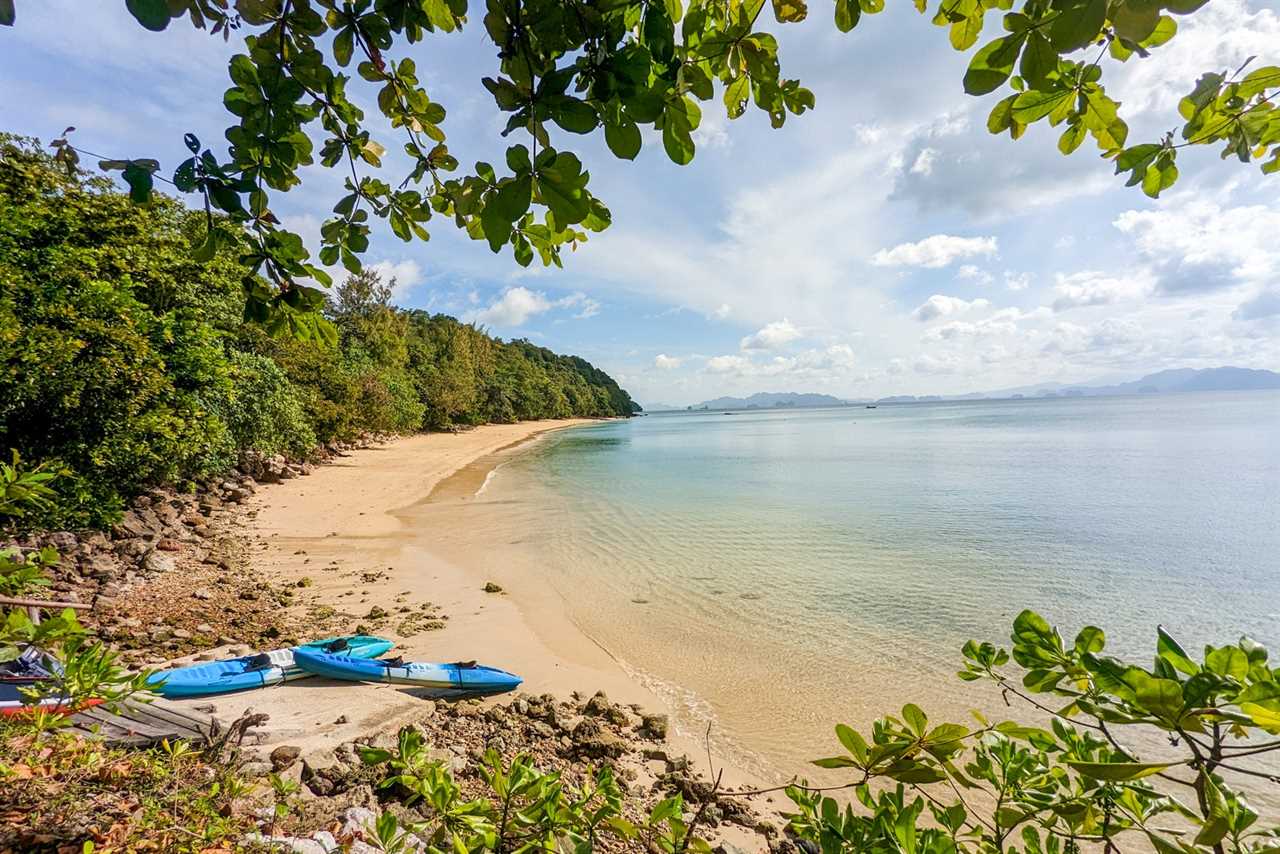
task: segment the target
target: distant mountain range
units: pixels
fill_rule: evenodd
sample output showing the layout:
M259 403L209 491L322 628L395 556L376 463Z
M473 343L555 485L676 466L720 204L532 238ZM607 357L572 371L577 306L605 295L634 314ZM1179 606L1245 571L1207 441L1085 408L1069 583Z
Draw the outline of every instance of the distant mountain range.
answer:
M683 410L734 410L825 407L879 403L887 404L992 399L1010 399L1060 397L1082 397L1210 391L1234 391L1280 389L1280 373L1268 370L1228 367L1206 369L1172 369L1150 374L1135 380L1110 383L1080 384L1045 383L986 392L946 395L893 395L876 400L864 399L847 400L824 394L787 392L781 393L757 393L745 398L722 397L685 407L654 404L646 406L646 411Z
M846 402L838 398L824 394L785 392L787 393L756 393L746 398L722 397L696 404L690 409L728 410L751 409L802 408L840 406Z

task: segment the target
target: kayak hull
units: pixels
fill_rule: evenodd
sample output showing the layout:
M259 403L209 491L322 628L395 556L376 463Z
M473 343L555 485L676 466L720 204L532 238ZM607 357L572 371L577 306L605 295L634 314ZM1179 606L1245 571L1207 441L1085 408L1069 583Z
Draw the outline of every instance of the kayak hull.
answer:
M301 650L320 651L339 642L346 642L344 652L356 660L375 657L386 653L393 645L391 641L376 637L359 635L325 639L290 648L277 649L258 655L226 659L158 672L148 682L166 698L199 697L260 688L312 675L295 664L296 653Z
M303 649L295 655L296 665L309 672L329 678L350 681L383 682L426 689L430 696L444 698L481 696L504 693L513 690L523 682L521 678L503 670L474 664L415 662L399 664Z

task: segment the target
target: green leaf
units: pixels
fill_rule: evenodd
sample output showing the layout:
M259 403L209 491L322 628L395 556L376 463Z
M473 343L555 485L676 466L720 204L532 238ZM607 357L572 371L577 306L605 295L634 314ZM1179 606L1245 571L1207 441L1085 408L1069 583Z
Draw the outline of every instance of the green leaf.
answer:
M1197 846L1212 847L1216 845L1225 837L1230 828L1230 822L1226 816L1216 816L1207 821L1195 838L1194 842Z
M157 32L165 30L169 24L171 19L170 12L167 0L126 0L126 8L144 28Z
M1257 703L1242 703L1240 707L1243 712L1249 716L1256 725L1271 734L1280 734L1280 712Z
M964 91L972 95L988 94L1003 85L1010 77L1026 38L1025 31L1018 34L997 38L980 49L972 59L963 79Z
M860 20L861 10L857 0L836 0L834 18L836 26L840 31L846 33L851 31Z
M1117 782L1138 779L1158 773L1170 767L1176 763L1139 763L1127 762L1107 763L1066 760L1066 764L1081 774L1092 779L1110 782Z
M532 175L526 173L510 181L503 183L492 195L487 203L486 207L493 206L495 214L499 216L507 223L515 223L530 207L533 183Z
M920 707L912 703L909 703L902 708L903 719L915 735L920 736L924 734L927 724L927 716Z
M614 155L622 159L633 160L638 154L642 146L641 132L635 122L624 116L620 122L616 123L606 121L604 127L606 143Z
M130 196L133 202L141 204L146 203L150 200L153 185L153 173L137 161L130 161L123 171L123 177L130 188Z
M1157 626L1157 655L1183 674L1194 675L1201 670L1186 654L1182 647L1166 632L1162 626ZM1131 151L1144 146L1138 146L1122 153L1120 157L1125 158ZM1157 151L1160 146L1153 146ZM1119 158L1117 163L1119 167Z
M695 146L692 137L692 130L696 129L700 123L701 111L695 102L686 97L682 96L668 102L664 108L663 137L664 148L672 161L680 165L687 165L694 157Z
M971 14L963 20L952 23L949 30L949 40L954 49L960 51L966 51L976 43L985 23L985 9L979 9L975 14Z
M1022 124L1031 124L1055 111L1065 101L1070 101L1074 96L1073 91L1068 89L1049 92L1037 90L1031 90L1018 95L1012 105L1012 118Z
M1059 56L1047 38L1038 32L1032 32L1029 36L1019 67L1019 73L1033 89L1045 85L1049 74L1057 71Z
M0 0L0 25L13 26L15 21L15 11L14 0Z
M838 724L835 729L839 741L859 762L865 764L868 753L867 744L860 734L845 724Z
M1065 7L1049 26L1049 37L1053 47L1061 53L1068 53L1084 47L1097 39L1105 22L1107 11L1107 0L1081 0L1075 4Z
M1111 13L1111 18L1116 34L1120 37L1136 43L1142 43L1154 33L1160 19L1160 0L1125 0L1125 2L1115 4Z
M807 6L804 0L771 0L776 20L780 23L793 23L803 21L807 15Z
M1255 70L1247 75L1240 83L1237 88L1237 96L1247 100L1269 88L1280 87L1280 66L1267 66Z

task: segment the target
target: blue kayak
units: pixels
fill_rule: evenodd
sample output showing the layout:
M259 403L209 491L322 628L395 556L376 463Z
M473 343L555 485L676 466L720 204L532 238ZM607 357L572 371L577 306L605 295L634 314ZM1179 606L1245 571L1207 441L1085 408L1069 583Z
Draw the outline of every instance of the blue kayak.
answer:
M426 688L431 696L445 698L487 695L512 691L522 683L521 678L505 671L468 662L447 663L405 662L398 660L372 660L308 649L296 651L295 660L299 667L314 674L334 679L391 683Z
M147 682L167 698L197 697L263 687L312 675L296 665L295 658L301 652L340 652L354 660L374 658L384 654L394 645L391 641L377 637L358 635L324 639L294 647L274 650L253 655L215 661L157 672Z

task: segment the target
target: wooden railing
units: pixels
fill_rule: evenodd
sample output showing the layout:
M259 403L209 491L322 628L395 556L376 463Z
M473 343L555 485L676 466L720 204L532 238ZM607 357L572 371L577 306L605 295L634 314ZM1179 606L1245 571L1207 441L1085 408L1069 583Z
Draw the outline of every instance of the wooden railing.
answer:
M31 620L35 624L41 623L41 610L50 609L60 610L66 608L77 610L91 610L93 606L87 603L54 601L5 597L0 597L0 605L25 607Z

